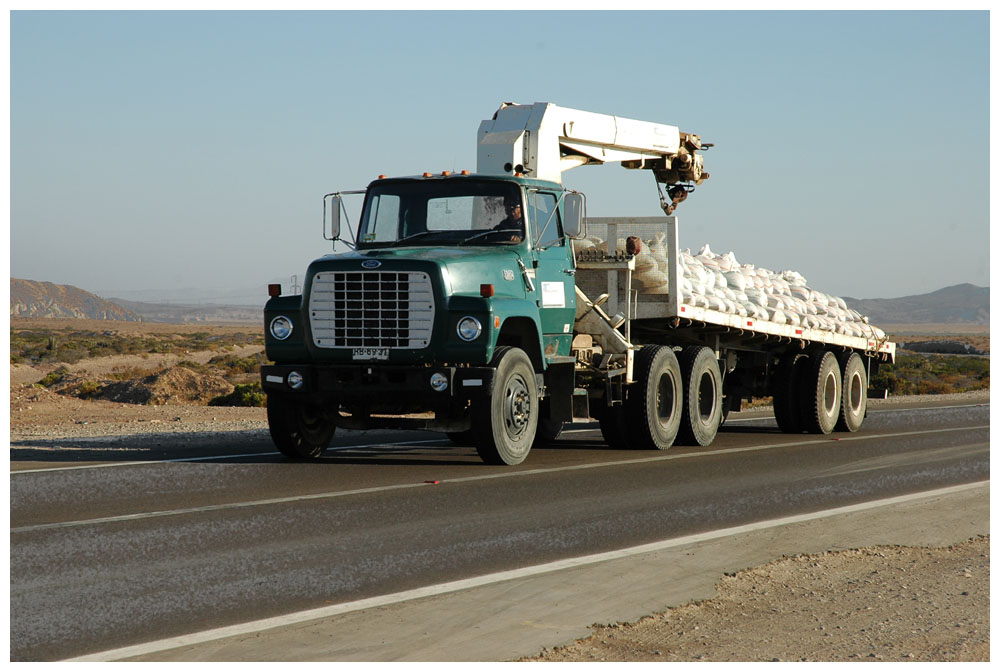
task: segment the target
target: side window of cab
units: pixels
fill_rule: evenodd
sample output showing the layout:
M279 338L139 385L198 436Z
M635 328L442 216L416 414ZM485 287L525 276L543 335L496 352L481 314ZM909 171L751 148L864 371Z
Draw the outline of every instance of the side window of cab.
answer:
M557 197L554 193L535 191L528 191L528 213L530 222L532 241L540 248L563 245L563 239L561 221L557 205L558 201Z

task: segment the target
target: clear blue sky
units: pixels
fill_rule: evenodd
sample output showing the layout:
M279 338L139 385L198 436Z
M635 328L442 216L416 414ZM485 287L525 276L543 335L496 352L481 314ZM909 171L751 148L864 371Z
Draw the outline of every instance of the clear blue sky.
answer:
M11 276L80 286L105 296L131 296L148 288L175 300L242 294L263 301L266 284L303 273L309 261L331 249L321 236L321 194L360 187L379 175L474 168L477 125L504 101L537 101L678 126L717 144L705 157L712 176L680 209L682 246L734 252L741 262L800 271L816 290L860 299L918 294L961 282L989 285L989 18L987 12L562 12L475 12L14 12L11 16ZM563 182L587 193L590 215L660 215L654 182L648 174L609 166L573 169Z

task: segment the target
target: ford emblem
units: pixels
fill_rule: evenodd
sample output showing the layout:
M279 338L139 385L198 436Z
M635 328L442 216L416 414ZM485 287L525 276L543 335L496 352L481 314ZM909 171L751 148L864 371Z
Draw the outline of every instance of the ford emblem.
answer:
M381 266L381 262L377 260L366 260L361 263L363 268L369 269L373 269L377 268Z

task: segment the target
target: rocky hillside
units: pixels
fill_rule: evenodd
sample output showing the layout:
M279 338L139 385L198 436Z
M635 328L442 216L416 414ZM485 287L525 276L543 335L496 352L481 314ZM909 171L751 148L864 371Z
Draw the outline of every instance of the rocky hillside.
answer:
M204 322L214 324L257 324L263 321L263 300L256 306L244 306L201 304L197 305L152 303L133 301L113 297L114 302L141 316L144 321L183 324Z
M74 286L10 278L10 315L20 317L78 318L85 319L135 321L142 321L140 316L124 307Z
M980 287L969 284L962 284L941 289L927 294L888 299L855 299L845 297L846 303L852 308L868 316L873 324L915 324L946 323L989 324L990 312L990 287Z

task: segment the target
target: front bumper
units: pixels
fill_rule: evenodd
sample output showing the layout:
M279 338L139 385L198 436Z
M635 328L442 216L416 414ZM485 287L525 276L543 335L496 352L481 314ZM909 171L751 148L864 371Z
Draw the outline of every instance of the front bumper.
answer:
M318 396L345 401L393 402L403 399L429 409L454 399L467 399L487 396L491 393L495 370L489 367L419 366L391 366L372 364L334 365L283 365L261 366L261 378L263 391L293 395ZM446 389L438 392L431 387L430 380L434 373L440 373L449 380ZM302 376L302 384L295 390L288 383L288 374L294 371Z

